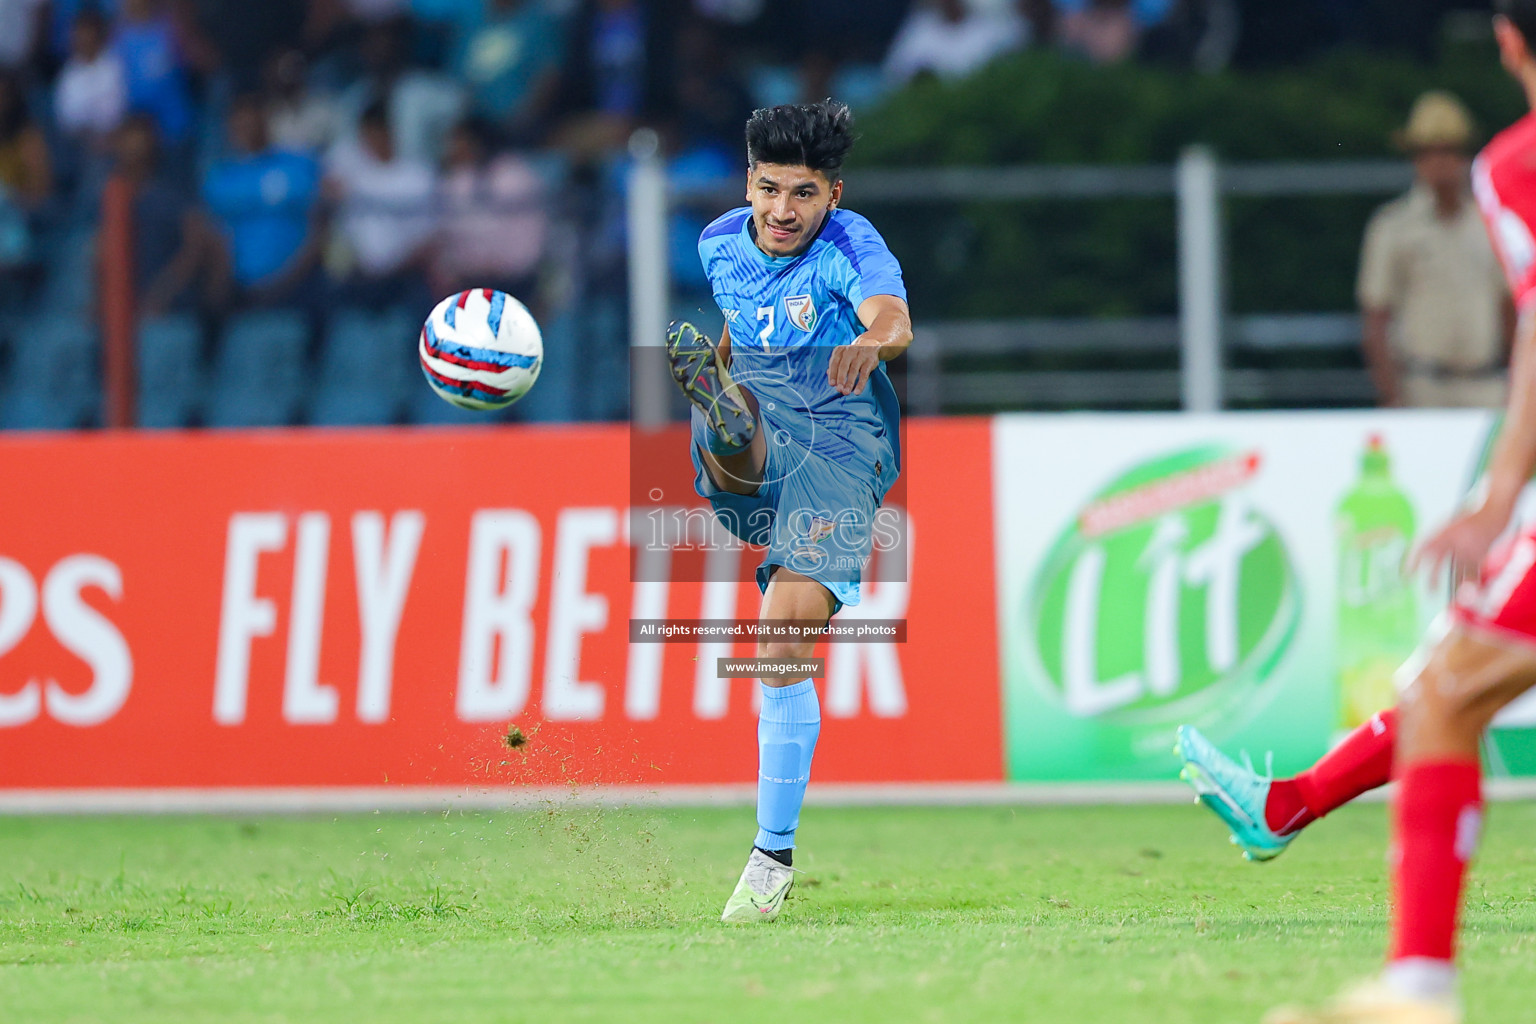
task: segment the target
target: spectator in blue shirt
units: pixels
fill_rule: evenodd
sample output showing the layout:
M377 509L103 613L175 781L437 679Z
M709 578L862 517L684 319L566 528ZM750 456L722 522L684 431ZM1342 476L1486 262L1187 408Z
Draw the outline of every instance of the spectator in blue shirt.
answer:
M222 236L226 253L226 273L236 288L236 303L309 307L316 305L324 286L317 269L320 246L316 221L321 178L320 167L311 156L274 149L269 143L266 108L257 94L240 95L232 104L228 116L228 135L233 154L212 164L203 182L203 198Z
M162 140L174 147L186 140L192 130L193 112L184 71L185 62L179 48L174 22L163 6L163 0L123 0L122 13L112 45L124 67L129 107L149 114L155 120Z
M578 15L571 33L571 57L562 71L561 106L569 115L551 141L555 146L578 158L591 157L624 148L638 118L655 108L658 79L665 83L654 63L665 47L656 19L649 18L640 0L588 0Z
M480 18L464 26L457 50L456 69L471 91L474 112L496 126L508 142L524 143L538 141L548 126L548 120L558 93L563 52L562 26L541 0L486 0Z
M603 113L632 119L642 113L646 84L646 17L639 0L598 0L582 40L593 77L592 86L596 108Z

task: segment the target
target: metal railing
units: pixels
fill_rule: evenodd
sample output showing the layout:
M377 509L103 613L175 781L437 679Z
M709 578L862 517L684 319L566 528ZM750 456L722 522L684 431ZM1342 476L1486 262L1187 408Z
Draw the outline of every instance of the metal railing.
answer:
M1158 356L1179 352L1182 322L1176 317L1131 317L1114 319L1046 318L919 323L915 328L916 341L908 353L907 409L916 414L936 415L946 411L1005 407L1026 398L1031 408L1074 409L1089 407L1195 407L1184 401L1188 373L1175 369L1050 369L1046 370L944 369L945 359L1008 356ZM1271 404L1305 398L1314 403L1369 405L1376 396L1365 371L1338 367L1278 370L1220 367L1220 390L1228 403ZM1350 348L1359 345L1360 321L1355 314L1275 314L1230 318L1223 325L1228 346L1264 354L1300 349Z
M914 412L935 413L953 408L1018 406L1080 407L1131 402L1175 405L1189 411L1211 411L1235 403L1264 403L1302 394L1312 401L1369 403L1373 397L1367 376L1359 369L1243 369L1227 366L1231 348L1272 352L1293 347L1339 349L1358 345L1358 319L1349 313L1228 317L1224 293L1227 259L1223 242L1223 204L1228 198L1369 195L1397 192L1412 184L1411 168L1399 161L1221 163L1207 147L1189 147L1174 166L1082 166L861 170L856 186L861 201L913 204L1173 196L1177 209L1178 316L1169 318L986 320L919 324L908 360L908 401ZM722 209L742 202L738 178L687 187L669 185L656 140L637 133L629 194L631 342L636 347L658 346L669 297L666 261L667 220L672 204L716 204ZM1009 371L949 369L946 358L1041 354L1170 354L1177 369L1114 369ZM642 423L666 420L665 381L635 382L634 413ZM662 366L660 360L635 359L634 364Z

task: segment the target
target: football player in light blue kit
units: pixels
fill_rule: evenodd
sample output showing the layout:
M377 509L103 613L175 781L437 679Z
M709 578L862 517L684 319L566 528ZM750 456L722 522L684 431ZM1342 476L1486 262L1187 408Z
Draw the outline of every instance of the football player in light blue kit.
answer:
M839 208L843 187L840 170L854 140L847 106L830 101L757 110L746 126L749 206L720 216L700 237L700 255L726 322L718 345L690 324L674 324L668 335L668 356L674 377L692 403L692 451L697 489L736 537L767 549L756 578L763 595L760 619L824 625L841 607L858 603L861 571L872 548L876 511L899 473L899 405L883 363L905 352L913 336L900 267L873 226L862 216ZM721 917L725 922L775 919L793 882L792 849L820 724L819 704L812 680L799 674L763 676L759 731L758 832L744 872ZM814 641L770 640L756 645L759 658L809 658Z

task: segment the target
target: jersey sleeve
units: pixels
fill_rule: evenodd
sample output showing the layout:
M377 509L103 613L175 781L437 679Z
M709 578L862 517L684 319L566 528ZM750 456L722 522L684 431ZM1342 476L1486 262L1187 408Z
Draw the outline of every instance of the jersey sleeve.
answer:
M738 312L734 307L735 299L731 297L726 281L725 266L729 262L723 251L738 235L750 214L749 209L737 209L719 217L702 232L698 244L699 258L715 301L721 312L728 319L734 319Z
M835 260L836 271L833 276L833 289L847 298L854 311L869 297L888 294L906 301L907 295L900 265L877 230L862 216L848 214L846 220L841 220L822 236L832 243L841 258Z
M712 297L721 315L729 321L733 321L739 316L738 299L731 291L725 280L721 265L725 263L725 259L712 255L704 260L704 269L709 281Z

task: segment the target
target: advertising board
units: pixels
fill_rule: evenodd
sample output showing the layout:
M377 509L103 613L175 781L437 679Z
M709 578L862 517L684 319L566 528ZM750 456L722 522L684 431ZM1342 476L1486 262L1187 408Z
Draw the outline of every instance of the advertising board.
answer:
M1021 780L1167 779L1177 724L1195 723L1226 748L1272 754L1276 771L1298 770L1323 752L1334 738L1395 698L1392 676L1446 596L1402 572L1411 545L1450 515L1468 486L1491 417L1480 412L1203 415L1199 416L1009 416L993 421L1001 651L1009 776Z
M635 577L627 495L627 429L616 426L517 429L12 436L0 446L0 685L0 789L745 784L755 780L754 680L719 678L718 658L753 654L750 642L630 643L630 618L755 619L754 549L727 550L707 580L683 570L691 552L672 551L676 578ZM1002 776L994 633L987 421L965 420L916 425L909 433L910 572L868 584L863 602L842 617L911 621L905 643L827 643L818 781L994 781ZM527 742L513 750L503 741L515 725Z

